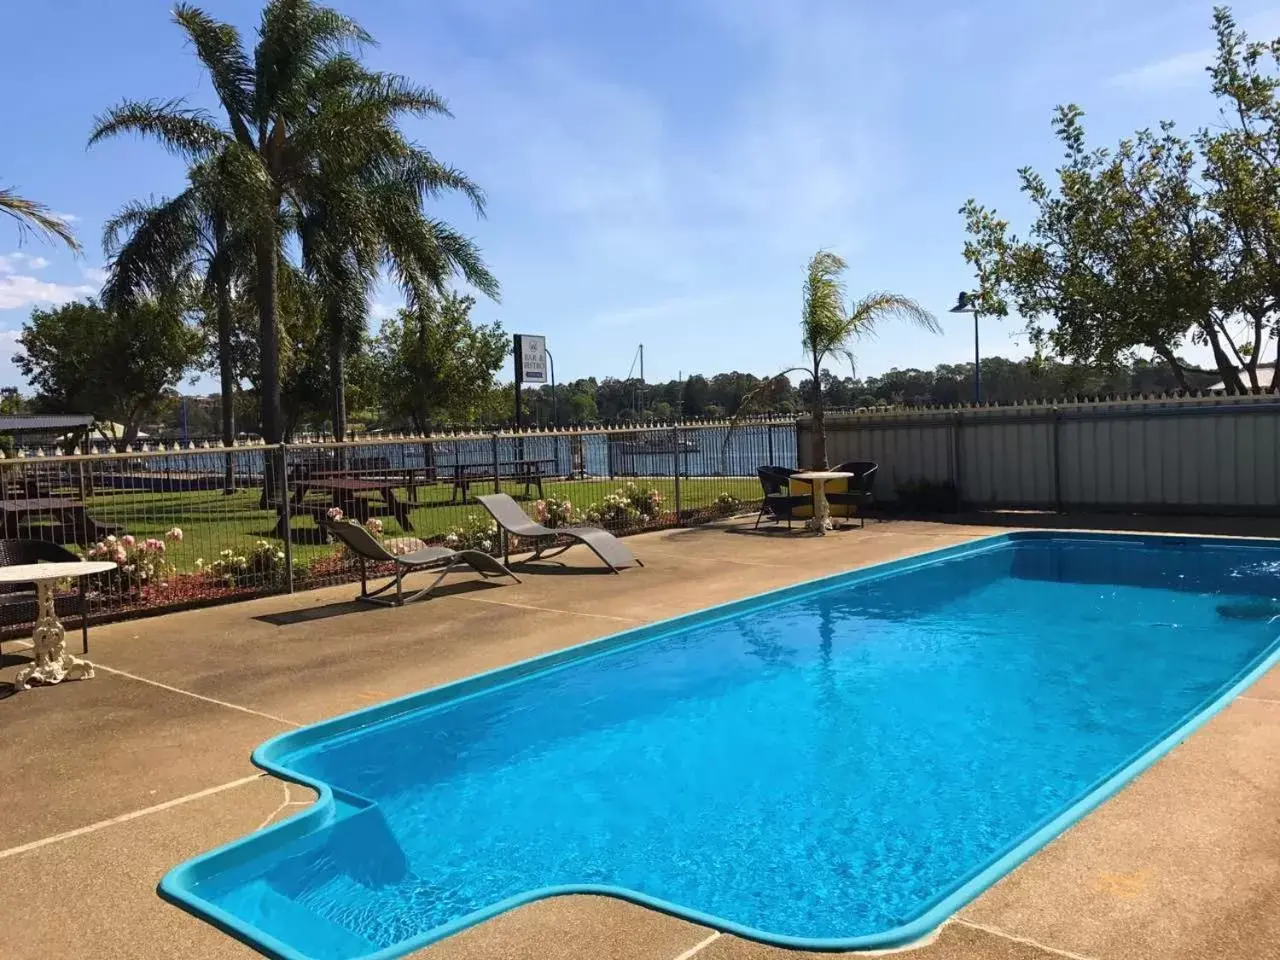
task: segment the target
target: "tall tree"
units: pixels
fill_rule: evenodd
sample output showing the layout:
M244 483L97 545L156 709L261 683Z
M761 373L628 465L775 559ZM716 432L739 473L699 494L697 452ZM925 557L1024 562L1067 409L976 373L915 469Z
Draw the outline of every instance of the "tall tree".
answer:
M26 233L34 233L49 239L60 240L73 250L80 253L81 247L65 219L52 212L46 205L20 196L13 189L0 187L0 212L7 215L17 221L20 240Z
M214 354L220 378L222 443L231 448L236 436L234 411L237 376L233 354L234 306L237 290L253 272L253 236L239 226L246 219L235 194L236 172L228 168L237 160L235 153L226 152L192 167L186 191L156 203L130 203L105 224L103 244L110 260L102 301L109 307L125 311L147 296L184 295L191 291L200 305L207 305L214 321ZM235 492L234 457L227 453L224 466L224 492Z
M244 49L238 30L189 5L180 3L173 15L206 70L227 122L220 124L206 111L188 107L183 100L125 101L98 119L89 142L129 131L154 137L173 151L196 162L226 151L238 158L232 168L246 173L235 186L250 215L255 251L254 291L259 313L260 387L263 437L269 443L279 442L285 433L281 397L278 297L283 235L290 220L286 206L315 193L322 169L343 168L342 156L364 149L363 138L381 134L387 117L432 113L438 105L435 96L399 77L366 70L353 54L373 39L352 19L310 0L270 0L263 10L252 54Z
M37 391L37 405L49 411L85 413L119 422L124 429L115 440L119 451L136 441L142 421L160 407L165 391L173 389L193 362L199 348L199 337L185 322L181 308L174 300L145 300L120 311L111 311L92 301L75 302L47 310L34 309L17 342L23 351L14 356L15 365Z

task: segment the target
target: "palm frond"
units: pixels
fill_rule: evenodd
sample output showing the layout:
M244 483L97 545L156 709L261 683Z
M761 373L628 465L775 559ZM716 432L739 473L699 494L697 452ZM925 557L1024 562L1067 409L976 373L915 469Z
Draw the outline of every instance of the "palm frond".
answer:
M202 234L198 192L193 187L178 195L156 204L130 204L109 221L104 231L104 246L115 251L108 265L108 276L102 292L103 303L118 308L128 307L147 297L164 295L180 287L188 281L197 261L212 256ZM127 240L116 249L119 233L126 229L131 231Z
M370 44L374 41L353 19L308 0L270 0L264 8L259 29L259 42L255 49L254 114L261 126L267 124L271 117L281 114L295 116L301 114L306 103L306 88L309 76L330 57L353 45Z
M888 320L898 320L907 322L935 334L943 332L935 316L911 298L893 293L880 291L872 293L853 303L849 313L850 333L855 336L873 335L878 325Z
M153 137L170 151L189 159L200 159L208 156L225 144L228 138L225 132L218 128L206 111L184 107L183 99L157 100L144 101L125 101L96 118L88 143L91 146L106 138L128 132Z
M848 317L844 310L845 291L842 275L847 266L843 258L831 251L821 250L812 257L808 265L803 291L802 322L803 347L817 357L824 356L839 346L849 336Z
M20 239L31 231L48 239L59 239L77 253L81 252L81 247L66 221L54 214L46 205L22 197L12 190L0 187L0 212L8 215L17 221Z
M252 142L247 124L252 116L253 101L252 94L253 69L243 50L239 33L234 26L215 20L197 7L181 2L174 10L173 19L183 28L195 49L197 55L208 71L215 91L227 114L231 128L236 138L245 143Z

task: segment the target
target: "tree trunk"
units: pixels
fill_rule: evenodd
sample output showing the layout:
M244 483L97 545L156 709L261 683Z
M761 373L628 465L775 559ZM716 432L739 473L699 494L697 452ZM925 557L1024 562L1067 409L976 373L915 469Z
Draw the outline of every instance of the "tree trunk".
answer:
M1223 348L1218 332L1211 322L1200 326L1210 342L1215 362L1227 393L1232 394L1242 394L1246 392L1238 368Z
M259 229L255 244L256 274L256 296L260 323L259 334L262 434L266 445L281 444L283 437L283 420L280 379L277 304L277 229L273 218ZM263 503L274 501L281 497L280 481L283 457L279 452L269 450L264 457L264 478Z
M1190 387L1186 377L1185 371L1171 350L1163 344L1152 344L1153 350L1170 368L1181 389L1186 392L1190 392Z
M826 470L828 466L826 448L826 431L825 426L824 403L821 386L819 365L815 360L813 375L814 392L813 397L813 438L811 454L812 464L812 470Z
M231 353L232 345L232 305L229 279L223 266L219 266L215 280L216 314L221 401L221 426L223 447L230 448L234 447L235 433L235 418L234 413L235 387ZM224 455L224 494L235 493L234 455L229 452Z
M344 340L340 307L334 302L327 305L329 332L329 365L331 398L332 428L335 441L342 442L346 437L345 372Z

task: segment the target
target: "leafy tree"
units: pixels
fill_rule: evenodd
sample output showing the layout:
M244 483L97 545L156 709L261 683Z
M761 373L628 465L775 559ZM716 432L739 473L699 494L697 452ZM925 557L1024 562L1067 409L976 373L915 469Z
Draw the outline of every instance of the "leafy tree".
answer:
M0 211L17 221L20 240L27 233L35 233L49 239L59 239L75 252L80 252L81 247L66 221L50 211L46 205L21 197L12 189L0 187Z
M476 299L451 292L440 299L420 302L416 308L403 310L385 322L373 348L382 411L393 420L409 421L418 432L427 432L433 424L469 421L486 404L495 373L501 366L509 349L509 342L499 323L474 325L469 317Z
M14 363L37 391L37 404L47 411L87 413L118 422L125 428L116 442L119 450L135 442L141 424L159 408L166 390L171 390L194 361L199 349L199 337L185 322L181 311L173 301L146 300L122 311L111 311L94 302L74 302L49 310L34 309L17 342L24 352L14 355Z
M1019 170L1020 185L1036 211L1026 239L1018 238L996 212L970 199L962 209L970 236L964 250L979 279L979 308L984 314L1006 316L1012 306L1024 319L1036 346L1083 364L1113 369L1133 363L1138 350L1150 350L1187 390L1200 372L1177 355L1188 342L1203 346L1212 354L1217 375L1232 392L1259 388L1258 360L1276 337L1280 301L1280 69L1280 42L1250 43L1225 7L1214 13L1218 57L1209 71L1214 95L1221 101L1221 124L1188 140L1176 134L1171 121L1122 140L1114 151L1087 148L1079 107L1059 107L1053 127L1066 152L1054 187L1030 168Z

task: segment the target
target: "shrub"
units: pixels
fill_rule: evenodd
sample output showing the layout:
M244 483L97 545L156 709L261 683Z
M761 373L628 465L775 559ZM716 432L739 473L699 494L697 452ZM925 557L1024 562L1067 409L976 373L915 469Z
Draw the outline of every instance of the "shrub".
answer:
M538 500L533 504L536 520L543 525L551 528L562 527L571 525L573 519L574 505L570 500L553 497Z
M444 539L445 545L456 550L473 549L496 555L500 544L496 522L487 516L476 514L468 514L462 525L455 527L448 532Z
M197 559L196 566L213 574L229 586L238 587L251 587L256 586L279 587L287 582L289 571L284 550L266 540L258 540L251 551L243 553L233 549L225 549L220 552L218 559L207 565L203 559ZM293 564L294 579L304 579L308 573L307 565L296 559Z
M664 497L655 489L646 489L639 487L633 482L629 482L619 493L629 502L638 515L648 520L656 519L661 513L661 509Z
M728 516L738 511L741 506L741 500L726 491L719 494L715 499L712 504L714 512L720 516Z
M152 585L166 586L168 578L174 571L173 565L167 560L165 539L149 538L140 541L132 535L126 534L120 537L110 535L90 546L85 552L84 559L94 561L108 561L117 563L117 569L102 576L101 581L109 588L128 592ZM173 527L164 535L167 540L181 542L183 535L181 528Z
M600 503L592 505L586 512L586 518L588 522L595 525L616 526L626 526L635 524L639 518L639 513L631 501L622 492L606 495Z

